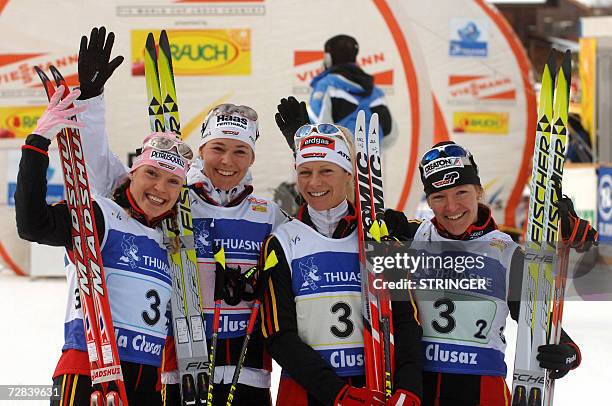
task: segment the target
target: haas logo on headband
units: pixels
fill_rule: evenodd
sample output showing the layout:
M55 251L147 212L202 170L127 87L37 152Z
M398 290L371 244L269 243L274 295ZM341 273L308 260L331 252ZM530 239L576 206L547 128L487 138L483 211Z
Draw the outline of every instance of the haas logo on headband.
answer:
M311 137L306 138L302 141L300 146L300 150L310 147L323 147L331 149L335 149L335 141L330 138L319 136Z
M454 184L459 177L459 173L457 171L453 171L453 172L446 173L442 179L438 181L432 183L433 187L439 188L450 185Z
M237 124L238 126L246 128L246 126L248 123L247 119L242 117L229 115L223 115L223 114L217 116L217 125L221 125L223 123L229 122L233 124Z

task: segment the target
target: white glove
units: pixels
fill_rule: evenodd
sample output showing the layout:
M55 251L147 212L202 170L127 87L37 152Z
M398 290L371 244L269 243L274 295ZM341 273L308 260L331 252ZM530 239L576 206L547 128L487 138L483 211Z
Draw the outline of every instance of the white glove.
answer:
M71 120L69 118L86 110L86 106L68 108L80 94L80 90L76 89L70 92L64 99L60 101L61 97L64 92L64 85L58 87L52 96L46 109L37 122L37 128L32 132L52 141L58 133L64 128L82 128L86 125L84 123Z

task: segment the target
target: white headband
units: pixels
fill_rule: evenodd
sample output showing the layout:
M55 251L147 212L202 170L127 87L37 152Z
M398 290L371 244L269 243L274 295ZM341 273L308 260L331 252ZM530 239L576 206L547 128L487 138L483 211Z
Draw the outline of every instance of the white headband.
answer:
M296 146L296 167L308 162L318 162L322 161L334 163L353 175L353 165L351 161L349 149L346 143L340 138L335 136L321 135L316 133L299 140L299 145Z
M198 148L210 141L214 139L232 139L242 141L248 144L254 152L255 148L255 143L258 137L258 123L239 114L235 113L217 113L213 112L207 119L205 126L202 131L202 137Z

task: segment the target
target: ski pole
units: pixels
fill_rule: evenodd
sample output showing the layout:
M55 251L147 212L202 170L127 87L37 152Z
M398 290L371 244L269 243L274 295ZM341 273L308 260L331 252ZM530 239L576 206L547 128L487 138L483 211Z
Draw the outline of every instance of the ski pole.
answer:
M235 368L227 400L226 406L231 406L234 398L234 395L247 352L248 345L258 314L261 305L261 301L265 288L265 284L268 279L270 269L278 264L278 260L275 251L271 251L271 252L266 259L264 267L259 273L256 286L254 293L255 297L246 331L246 335L243 342L238 362ZM260 268L257 267L253 267L243 275L247 279L251 278Z
M215 367L215 362L220 318L221 306L224 294L224 283L226 267L226 261L223 247L219 247L215 245L213 248L213 252L215 261L215 276L214 299L213 331L212 336L211 345L209 353L209 377L207 399L207 406L212 406L213 398L213 391Z

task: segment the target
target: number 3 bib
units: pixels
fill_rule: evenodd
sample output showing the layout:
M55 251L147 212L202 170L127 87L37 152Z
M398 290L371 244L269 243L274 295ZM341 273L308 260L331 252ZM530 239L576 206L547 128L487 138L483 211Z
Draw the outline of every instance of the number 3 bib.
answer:
M284 225L276 234L282 246L291 269L292 286L295 297L298 331L300 338L319 353L339 376L355 376L364 374L364 361L361 307L361 284L357 246L357 233L353 232L350 236L340 239L327 238L301 222L295 221Z
M415 291L423 330L424 370L433 372L506 376L504 356L506 344L504 334L505 322L509 311L507 303L507 287L511 258L517 246L506 234L496 231L490 232L472 241L453 241L440 236L431 221L424 221L415 234L413 246L422 258L428 258L427 266L420 267L412 276L418 287ZM471 267L455 266L468 263Z

